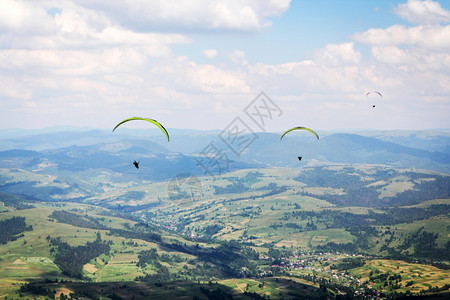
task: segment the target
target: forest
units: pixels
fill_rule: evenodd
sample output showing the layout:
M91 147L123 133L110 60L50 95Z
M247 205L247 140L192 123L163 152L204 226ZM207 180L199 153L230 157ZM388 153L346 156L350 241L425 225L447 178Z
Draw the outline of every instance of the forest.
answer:
M95 241L91 242L88 242L84 245L74 247L65 242L61 241L60 237L52 239L49 235L47 239L56 252L54 262L60 268L62 273L71 277L81 279L83 278L83 266L92 259L100 255L100 254L109 252L111 242L102 241L100 233L97 233L97 237Z
M33 229L32 225L27 225L24 217L13 217L5 220L0 220L0 244L5 244L11 241L14 241L23 236L23 231L32 231Z

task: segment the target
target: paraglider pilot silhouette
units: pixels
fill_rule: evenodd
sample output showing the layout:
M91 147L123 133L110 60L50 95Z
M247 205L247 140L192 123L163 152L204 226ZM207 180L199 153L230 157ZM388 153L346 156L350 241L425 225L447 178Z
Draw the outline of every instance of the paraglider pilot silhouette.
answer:
M139 160L138 162L134 161L133 163L136 168L139 169Z

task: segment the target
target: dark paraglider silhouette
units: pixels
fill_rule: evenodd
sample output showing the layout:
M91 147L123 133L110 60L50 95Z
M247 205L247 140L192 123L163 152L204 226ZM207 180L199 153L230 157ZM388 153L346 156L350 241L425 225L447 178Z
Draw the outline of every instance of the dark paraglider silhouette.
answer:
M298 160L301 161L302 157L300 156L299 155Z
M382 98L383 97L381 93L377 91L370 91L366 93L366 97L370 94L372 93L377 94ZM375 108L375 104L374 103L373 108Z
M134 161L133 163L136 168L139 169L139 162Z

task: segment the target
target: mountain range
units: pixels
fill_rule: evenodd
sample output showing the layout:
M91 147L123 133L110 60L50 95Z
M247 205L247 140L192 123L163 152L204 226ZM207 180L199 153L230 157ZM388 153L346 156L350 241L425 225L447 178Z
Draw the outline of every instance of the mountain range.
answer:
M17 131L13 137L10 131L0 131L0 155L2 166L15 166L31 170L44 161L51 165L57 165L60 170L78 171L82 170L104 168L123 173L132 172L131 162L135 160L143 160L142 167L152 174L148 178L154 180L163 180L178 173L189 172L197 175L205 171L197 164L201 155L227 160L227 168L236 169L251 167L300 167L310 165L337 163L360 164L381 164L395 167L427 169L445 172L450 172L450 133L445 131L405 131L325 132L320 132L321 140L316 140L314 136L303 133L293 132L280 141L280 133L257 133L247 137L248 142L245 148L234 149L220 131L172 130L170 143L156 130L125 130L121 133L113 133L108 130L73 130L37 133L30 135L24 135ZM18 162L14 157L28 158ZM302 157L302 162L298 161L297 157Z

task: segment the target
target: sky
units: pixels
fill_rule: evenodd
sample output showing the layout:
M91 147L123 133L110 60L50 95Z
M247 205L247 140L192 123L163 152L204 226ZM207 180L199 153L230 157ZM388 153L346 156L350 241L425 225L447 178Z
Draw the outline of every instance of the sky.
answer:
M123 119L135 116L155 119L168 128L218 130L238 125L251 131L277 132L296 126L305 126L318 130L368 129L397 130L450 129L450 1L416 0L391 1L371 0L224 0L114 0L0 0L0 129L17 128L33 129L54 126L72 126L102 128L112 128Z

